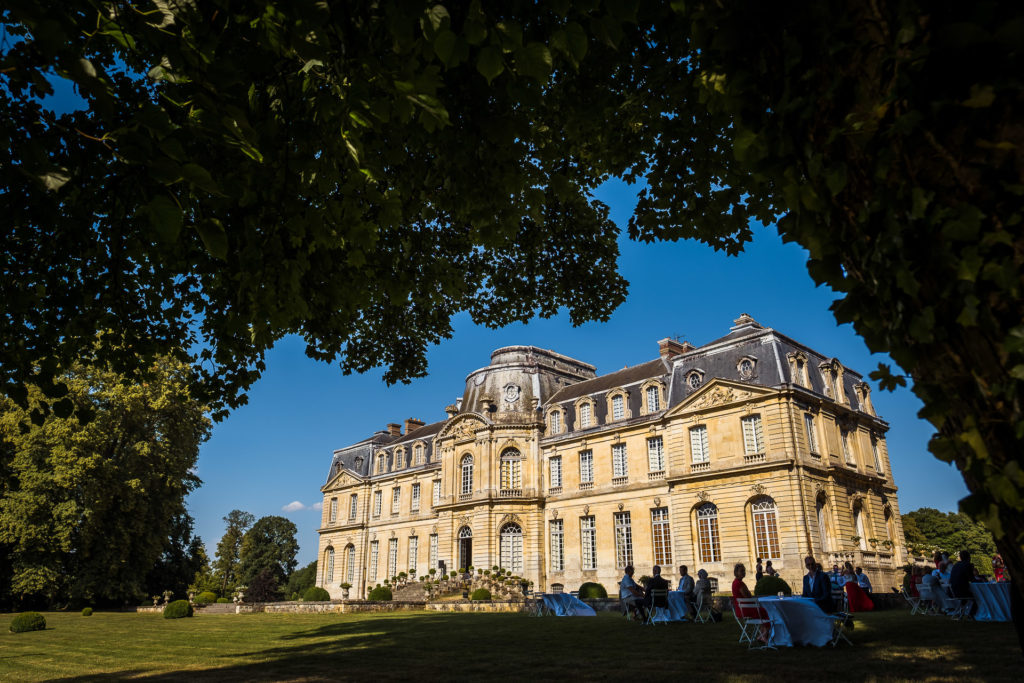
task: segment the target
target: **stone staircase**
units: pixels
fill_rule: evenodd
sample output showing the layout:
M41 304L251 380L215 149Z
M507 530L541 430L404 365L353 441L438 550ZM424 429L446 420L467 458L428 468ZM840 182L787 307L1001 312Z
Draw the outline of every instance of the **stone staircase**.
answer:
M234 614L236 606L232 603L215 603L194 609L196 614Z
M400 601L421 601L425 599L424 586L421 582L408 582L405 586L392 590L393 600Z

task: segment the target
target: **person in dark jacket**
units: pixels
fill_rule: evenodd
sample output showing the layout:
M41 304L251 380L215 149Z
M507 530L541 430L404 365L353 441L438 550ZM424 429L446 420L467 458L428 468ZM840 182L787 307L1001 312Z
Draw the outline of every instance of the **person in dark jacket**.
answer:
M966 550L961 550L959 554L959 560L953 567L950 574L949 587L954 597L959 598L969 598L973 597L969 586L974 574L974 570L970 558L970 553Z
M802 596L813 599L818 606L825 612L832 612L834 608L831 592L831 582L826 574L822 570L813 557L809 556L804 559L808 572L803 578L803 587Z
M670 586L668 582L661 576L661 566L655 565L652 570L653 576L647 583L644 600L644 607L649 610L654 603L653 590L668 590ZM657 606L661 608L667 608L667 598L661 598Z

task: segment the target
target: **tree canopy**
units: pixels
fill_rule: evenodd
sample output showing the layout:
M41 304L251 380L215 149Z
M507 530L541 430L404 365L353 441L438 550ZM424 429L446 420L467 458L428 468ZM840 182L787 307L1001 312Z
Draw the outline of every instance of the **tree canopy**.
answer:
M238 565L243 539L245 534L255 521L255 517L250 513L235 509L222 519L226 525L226 529L216 548L216 558L213 566L214 576L218 584L217 592L226 597L239 585L238 575Z
M972 562L983 575L992 576L992 558L996 551L994 539L986 527L965 514L956 512L944 513L932 508L921 508L901 515L907 546L921 553L931 553L937 550L948 553L952 561L957 561L959 551L966 550L970 552Z
M249 585L262 573L269 570L279 586L284 584L297 565L296 558L298 546L295 536L297 529L294 523L282 516L265 516L256 521L245 534L242 542L237 573L238 583Z
M148 372L151 382L127 385L119 375L84 365L60 378L68 388L67 398L79 409L88 408L96 417L86 425L74 418L51 418L41 426L29 425L28 412L4 397L0 401L0 549L9 563L3 579L3 598L17 601L132 601L146 595L147 573L163 571L164 578L177 581L182 572L172 570L178 554L186 565L197 539L191 539L191 524L184 507L184 497L200 483L192 472L200 444L209 436L210 420L189 392L187 366L165 359ZM30 400L42 400L41 392L33 391Z
M938 458L957 463L971 492L962 507L988 524L1009 567L1024 575L1024 478L1019 445L1024 435L1024 298L1022 63L1024 9L1017 3L890 0L868 3L826 1L779 7L762 3L641 3L628 0L482 3L267 1L239 7L226 1L11 0L1 14L5 34L0 95L0 205L10 226L0 294L6 303L0 369L7 394L26 405L25 380L36 381L61 414L71 409L53 378L101 334L96 360L129 370L172 347L192 361L198 387L219 409L238 405L262 368L264 351L284 333L301 333L311 356L357 371L385 363L389 382L424 373L424 347L450 334L451 315L467 310L477 322L498 325L567 307L574 322L605 318L623 297L625 284L615 270L617 230L589 191L610 175L645 181L628 231L638 240L694 238L736 254L751 237L751 221L775 222L782 236L808 249L810 275L843 295L834 308L838 321L851 323L873 351L888 351L903 372L882 366L873 376L886 388L910 380L938 434L930 448ZM58 116L41 103L54 77L74 82L87 106Z

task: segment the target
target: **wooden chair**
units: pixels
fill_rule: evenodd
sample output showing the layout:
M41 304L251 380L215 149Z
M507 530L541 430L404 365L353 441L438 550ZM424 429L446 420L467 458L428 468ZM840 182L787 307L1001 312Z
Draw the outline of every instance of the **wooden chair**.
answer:
M762 626L767 625L770 632L772 620L761 617L762 610L756 597L750 598L736 598L736 609L734 609L734 615L741 624L742 631L740 642L746 641L749 649L757 649L774 648L769 635L768 642L762 644L756 644L756 637ZM752 614L758 616L738 616Z

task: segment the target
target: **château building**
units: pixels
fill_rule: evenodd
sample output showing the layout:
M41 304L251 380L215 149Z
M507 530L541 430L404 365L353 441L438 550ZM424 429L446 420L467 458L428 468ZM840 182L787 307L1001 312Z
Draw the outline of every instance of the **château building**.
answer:
M446 408L447 419L429 424L411 418L334 452L323 494L323 516L319 536L319 584L340 599L342 582L351 584L353 597L403 571L416 578L443 562L447 570L501 565L547 591L556 583L571 591L587 580L600 582L612 593L627 563L645 575L658 563L671 579L685 563L693 574L702 567L727 591L735 562L746 562L751 575L754 558L770 559L783 578L799 590L805 554L812 554L827 567L848 560L861 567L879 589L898 584L895 577L906 551L885 436L888 424L874 413L869 386L858 373L743 314L725 336L698 347L669 339L658 341L658 358L599 377L591 364L533 346L510 346L493 351L490 364L468 374L462 398Z

